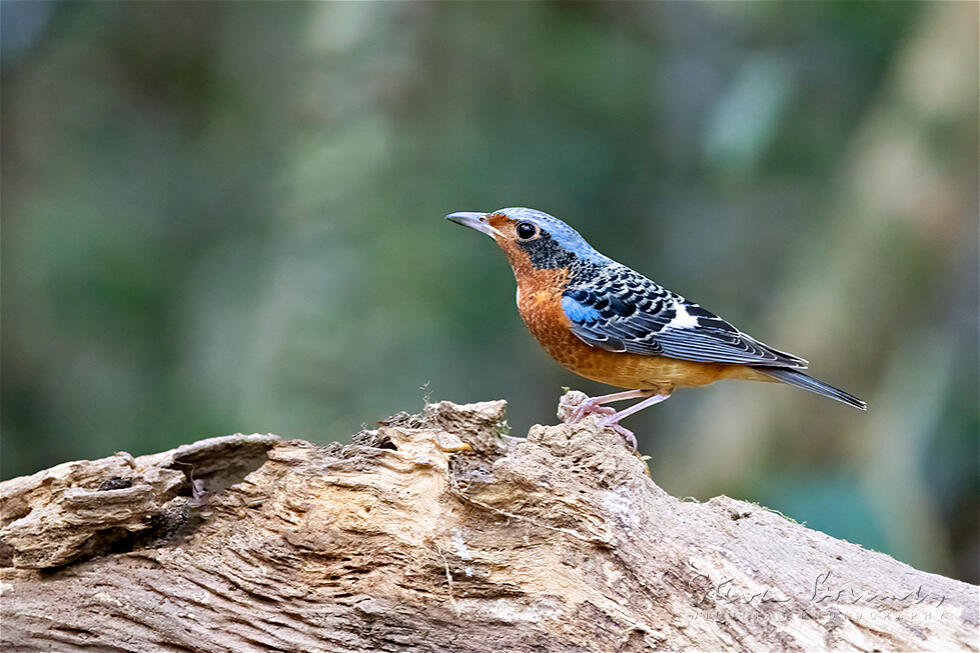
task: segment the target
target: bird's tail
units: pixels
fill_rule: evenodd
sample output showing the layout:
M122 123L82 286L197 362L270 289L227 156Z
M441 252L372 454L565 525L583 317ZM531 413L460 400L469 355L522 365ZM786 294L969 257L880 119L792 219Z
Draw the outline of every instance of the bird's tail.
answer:
M789 384L841 402L862 410L867 410L866 403L853 395L831 385L810 376L798 370L786 368L759 366L753 366L753 369L775 379Z

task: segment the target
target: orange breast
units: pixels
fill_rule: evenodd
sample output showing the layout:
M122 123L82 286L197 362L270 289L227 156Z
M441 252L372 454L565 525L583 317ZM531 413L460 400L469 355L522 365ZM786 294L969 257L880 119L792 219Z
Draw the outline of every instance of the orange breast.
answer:
M591 380L627 389L662 389L669 392L674 387L706 385L722 378L741 376L744 366L688 362L664 357L607 351L588 345L572 333L570 322L561 307L561 293L567 278L567 270L535 270L521 274L518 283L518 307L522 318L530 331L554 359L573 372Z

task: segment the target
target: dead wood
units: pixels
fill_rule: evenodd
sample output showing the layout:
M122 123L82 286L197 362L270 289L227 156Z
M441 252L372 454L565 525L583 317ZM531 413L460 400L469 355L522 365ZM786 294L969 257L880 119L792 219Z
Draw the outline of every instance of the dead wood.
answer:
M216 437L168 452L135 458L123 453L99 460L73 462L0 484L3 650L224 651L485 651L810 650L978 650L978 587L911 568L886 556L811 530L765 508L721 496L704 503L675 500L656 485L617 435L599 430L591 419L577 425L534 426L525 440L505 436L504 401L459 406L446 402L428 405L420 416L399 415L353 437L353 444L323 446L266 435ZM564 416L581 395L570 392L559 411Z

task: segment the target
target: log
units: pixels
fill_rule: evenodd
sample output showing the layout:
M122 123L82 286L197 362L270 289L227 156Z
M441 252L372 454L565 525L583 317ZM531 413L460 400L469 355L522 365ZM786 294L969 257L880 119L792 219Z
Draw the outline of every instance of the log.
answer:
M886 555L816 532L761 506L718 496L705 503L671 497L649 478L646 463L590 417L580 423L532 427L526 438L509 437L503 400L465 405L443 402L427 405L420 415L399 414L353 436L351 444L322 446L272 435L237 435L208 439L165 452L136 458L125 453L98 460L72 462L0 484L0 577L3 650L210 651L513 651L598 652L668 650L804 651L978 650L978 587L911 568ZM584 395L571 391L558 410L565 420Z

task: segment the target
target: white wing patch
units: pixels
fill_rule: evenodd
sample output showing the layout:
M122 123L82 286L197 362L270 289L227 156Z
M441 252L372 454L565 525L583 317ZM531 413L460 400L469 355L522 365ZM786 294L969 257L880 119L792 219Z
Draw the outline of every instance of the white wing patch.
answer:
M684 304L674 301L674 308L676 312L676 316L669 321L664 328L684 329L685 328L691 329L699 327L699 323L696 317L689 314Z

